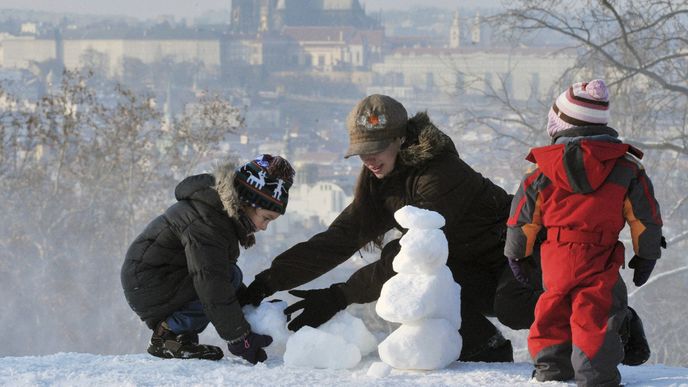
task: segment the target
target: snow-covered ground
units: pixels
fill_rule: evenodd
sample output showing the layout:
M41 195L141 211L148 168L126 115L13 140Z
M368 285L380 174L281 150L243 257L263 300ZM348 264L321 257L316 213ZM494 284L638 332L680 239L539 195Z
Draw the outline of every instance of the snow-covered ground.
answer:
M392 370L388 376L378 379L367 376L367 370L372 363L379 360L376 354L369 355L356 367L350 370L324 370L285 367L281 359L269 359L266 363L253 366L239 359L227 357L220 361L186 360L163 360L144 354L110 356L74 353L59 353L46 356L8 357L0 358L0 386L204 386L249 386L253 385L278 386L439 386L447 385L458 386L566 386L574 383L538 383L530 380L532 367L529 363L502 364L474 363L454 363L444 370L419 372ZM625 386L688 386L688 368L667 367L659 365L620 368Z
M490 364L452 362L458 355L460 348L451 347L455 351L431 367L396 367L401 368L437 368L449 363L449 367L430 371L416 371L392 369L380 361L380 354L392 365L410 357L419 361L411 364L425 364L446 344L447 335L442 333L433 346L428 338L433 332L424 331L411 354L396 350L416 336L403 337L390 355L376 347L377 343L389 340L390 334L398 325L388 326L377 324L368 316L368 326L348 312L362 315L353 308L341 312L317 329L306 327L294 334L286 329L286 317L283 312L288 302L265 302L259 307L246 306L244 312L254 331L272 336L275 342L265 349L269 356L268 362L253 366L241 359L229 356L220 361L186 360L163 360L146 354L102 355L79 353L60 353L52 355L0 358L0 386L286 386L503 386L516 387L542 384L531 380L532 365L527 362ZM458 298L448 316L434 310L446 306L447 296L437 292L426 292L424 287L412 286L428 276L436 286L441 283L435 269L446 262L447 248L444 236L432 244L436 249L430 249L423 242L445 222L442 218L442 223L415 230L419 237L414 239L412 229L402 241L402 250L393 265L401 279L408 279L399 290L385 290L392 281L386 283L376 309L385 311L386 320L404 324L408 322L420 326L419 321L431 317L428 321L447 321L449 331L456 332L459 321L449 322L458 312L460 306ZM649 365L638 367L620 367L625 386L688 386L688 368ZM201 334L201 342L224 346L212 328ZM428 211L410 208L405 215L415 216L415 222L432 220ZM436 306L425 311L407 302L417 298L425 306ZM410 254L415 258L409 267L404 266L404 254ZM567 386L576 384L549 382L543 386ZM449 293L458 293L457 289L447 288ZM403 215L400 224L408 220ZM419 267L419 256L424 259Z

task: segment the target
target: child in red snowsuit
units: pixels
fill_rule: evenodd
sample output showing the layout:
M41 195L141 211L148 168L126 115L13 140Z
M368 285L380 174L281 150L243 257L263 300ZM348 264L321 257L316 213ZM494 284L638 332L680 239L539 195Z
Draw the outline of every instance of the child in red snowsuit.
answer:
M617 238L625 223L629 223L635 255L628 265L634 269L634 283L639 287L647 280L660 254L662 220L652 185L639 161L643 152L618 140L616 131L607 126L609 102L607 87L601 79L585 83L576 83L558 97L549 113L548 132L553 138L553 145L532 149L526 159L537 164L537 168L525 177L512 203L505 253L515 274L519 278L519 261L531 256L536 236L542 227L546 228L547 238L541 249L544 292L538 301L528 340L529 351L535 365L534 377L539 381L575 379L579 386L618 386L621 380L617 367L623 357L623 345L617 333L626 315L627 291L618 271L624 262L624 246Z

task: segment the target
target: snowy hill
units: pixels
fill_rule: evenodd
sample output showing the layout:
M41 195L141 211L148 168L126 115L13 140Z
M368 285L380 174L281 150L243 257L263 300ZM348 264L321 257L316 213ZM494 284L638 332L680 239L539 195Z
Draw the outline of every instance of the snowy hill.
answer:
M274 359L254 367L242 361L227 357L218 362L195 360L161 360L145 354L110 356L72 353L59 353L54 355L35 357L0 357L0 386L188 386L244 386L253 385L286 386L432 386L450 385L455 386L568 386L574 383L549 383L543 384L529 381L532 367L529 363L501 364L473 363L454 363L446 369L428 372L401 371L393 370L390 375L377 379L366 375L368 368L378 357L373 355L367 357L353 370L325 370L290 368L283 365L281 359ZM620 366L625 386L688 386L688 368L668 367L660 365L634 367Z

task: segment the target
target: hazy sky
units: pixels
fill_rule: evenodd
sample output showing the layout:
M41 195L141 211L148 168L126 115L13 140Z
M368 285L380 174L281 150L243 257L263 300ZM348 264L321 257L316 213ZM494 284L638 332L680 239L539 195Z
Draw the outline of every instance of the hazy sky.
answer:
M215 10L229 7L231 0L0 0L0 8L30 9L57 12L63 12L93 14L120 14L142 18L147 18L162 14L170 14L179 17L196 17L209 10ZM359 0L368 10L375 11L382 9L407 9L416 4L449 8L497 5L498 0L425 0L421 2L412 0Z

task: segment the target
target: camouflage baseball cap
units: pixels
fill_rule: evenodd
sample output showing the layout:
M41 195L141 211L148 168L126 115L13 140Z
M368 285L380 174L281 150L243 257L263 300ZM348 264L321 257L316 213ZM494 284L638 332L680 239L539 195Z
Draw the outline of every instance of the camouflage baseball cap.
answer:
M385 95L374 94L362 99L347 116L347 127L349 135L349 147L344 158L357 155L376 153L383 150L396 138L405 136L408 118L407 111L401 103L390 97Z

